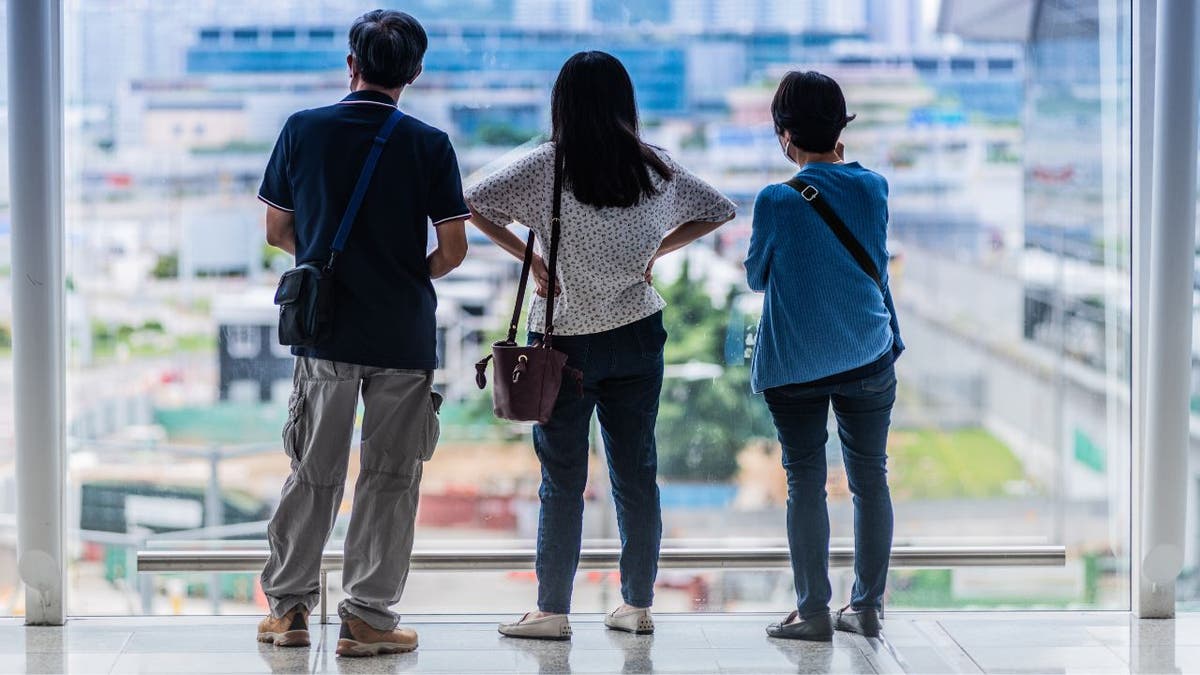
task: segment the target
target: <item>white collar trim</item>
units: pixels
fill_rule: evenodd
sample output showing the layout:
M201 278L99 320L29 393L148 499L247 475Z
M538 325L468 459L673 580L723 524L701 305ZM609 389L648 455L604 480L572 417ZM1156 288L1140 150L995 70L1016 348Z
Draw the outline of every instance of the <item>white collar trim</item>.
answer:
M381 102L369 100L353 100L345 101L339 101L339 104L368 104L386 107L393 109L398 109L397 105L388 104Z

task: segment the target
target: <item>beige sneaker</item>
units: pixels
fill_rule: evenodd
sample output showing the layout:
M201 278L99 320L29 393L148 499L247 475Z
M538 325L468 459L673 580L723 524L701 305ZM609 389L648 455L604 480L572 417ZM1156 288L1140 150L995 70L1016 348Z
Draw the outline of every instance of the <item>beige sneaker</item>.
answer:
M302 605L298 605L281 617L268 616L259 623L257 638L259 642L269 643L282 647L302 647L310 645L310 638L307 626L308 610Z
M622 605L606 616L604 622L606 626L610 629L642 635L652 634L655 630L650 608L634 608Z
M391 630L383 631L375 629L362 620L346 616L342 621L336 652L337 656L356 657L374 656L381 654L394 654L411 652L418 647L418 634L411 629L398 627Z
M532 612L526 614L517 622L502 624L497 628L501 634L510 637L546 640L570 640L572 636L572 631L567 614L552 614L538 618L530 618Z

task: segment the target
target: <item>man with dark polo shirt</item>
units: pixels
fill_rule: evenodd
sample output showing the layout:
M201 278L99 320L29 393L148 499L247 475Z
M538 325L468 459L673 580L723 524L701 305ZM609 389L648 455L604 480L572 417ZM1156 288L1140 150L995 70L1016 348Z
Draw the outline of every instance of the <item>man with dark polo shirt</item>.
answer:
M297 360L283 443L292 467L268 530L271 555L260 579L272 612L258 627L259 640L281 646L308 646L307 616L319 599L319 575L322 552L341 504L360 391L365 410L362 420L360 468L345 545L339 655L359 656L410 651L418 646L416 632L401 627L390 607L399 601L407 578L423 460L429 460L437 440L439 397L431 388L435 357L435 293L431 282L461 264L467 249L464 222L468 217L455 153L445 133L404 114L389 135L334 275L334 324L329 338L313 347L292 348ZM349 33L350 94L337 104L295 113L285 123L266 170L259 197L266 205L267 241L305 261L324 261L372 143L396 108L401 91L419 75L428 37L418 21L403 12L376 10L357 18ZM427 255L429 222L435 226L437 246Z

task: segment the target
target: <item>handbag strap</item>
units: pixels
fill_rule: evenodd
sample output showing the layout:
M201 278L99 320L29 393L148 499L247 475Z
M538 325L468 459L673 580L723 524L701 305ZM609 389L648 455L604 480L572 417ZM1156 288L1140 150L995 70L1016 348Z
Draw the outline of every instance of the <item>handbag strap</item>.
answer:
M552 340L553 331L554 285L556 279L558 243L560 232L560 221L561 201L563 185L562 157L556 148L553 185L553 197L551 219L551 235L549 251L548 272L552 285L547 294L543 347L549 347ZM518 324L523 305L532 264L535 236L534 230L530 227L526 244L517 295L506 341L510 344L515 344Z
M533 247L535 236L533 229L529 228L518 289L517 295L506 341L506 342L514 345L521 311L523 306L533 255Z
M331 247L330 256L325 268L325 273L332 273L337 256L343 251L347 240L370 183L383 149L399 121L405 116L397 107L389 116L375 137L371 148L364 163L348 205L343 215Z
M883 293L887 293L880 274L873 260L857 239L816 188L796 176L784 183L797 191L807 202L811 204L843 246L852 256L863 271L873 280Z
M560 226L561 204L563 185L563 170L564 162L562 154L558 149L556 145L551 222L551 236L548 267L548 274L550 281L550 287L547 293L547 299L543 346L549 347L552 340L554 327L553 322L555 299L555 293L557 282L557 258L560 235Z

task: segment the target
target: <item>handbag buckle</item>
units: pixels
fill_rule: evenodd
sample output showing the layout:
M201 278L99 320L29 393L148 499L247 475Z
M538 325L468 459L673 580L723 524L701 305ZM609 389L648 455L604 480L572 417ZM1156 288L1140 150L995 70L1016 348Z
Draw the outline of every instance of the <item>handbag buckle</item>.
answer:
M800 193L801 195L806 201L811 202L819 195L819 191L815 187L811 185L807 185Z
M522 374L526 371L526 364L528 360L528 356L523 354L518 357L518 362L513 371L512 380L514 384L518 383Z

